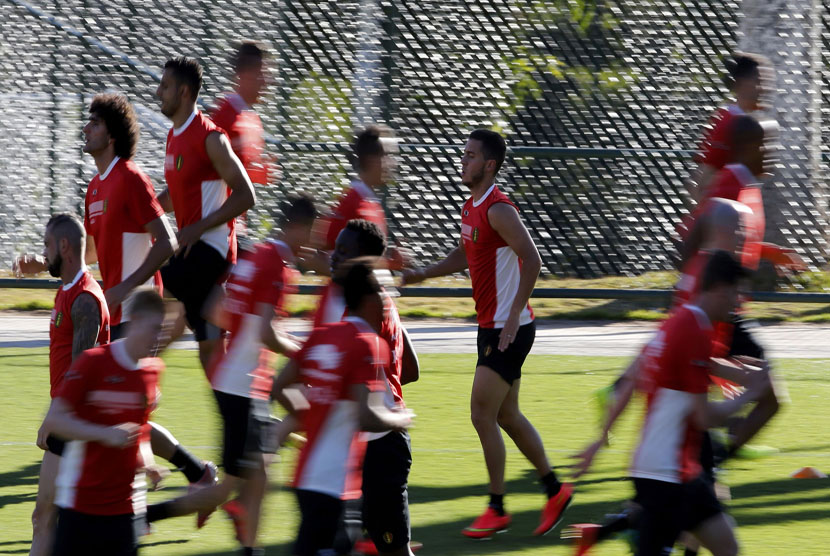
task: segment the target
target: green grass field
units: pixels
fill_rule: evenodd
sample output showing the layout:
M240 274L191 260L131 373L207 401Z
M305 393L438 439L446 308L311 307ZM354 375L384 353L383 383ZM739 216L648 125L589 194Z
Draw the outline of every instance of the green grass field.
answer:
M412 431L413 463L410 496L414 538L426 545L419 555L486 555L572 554L570 546L558 538L559 528L545 538L531 537L543 499L529 466L508 442L508 495L505 503L515 519L510 531L487 542L467 541L459 531L485 507L486 476L478 441L468 418L468 399L474 361L472 355L423 355L421 381L405 388L408 405L418 414ZM744 554L762 556L771 554L817 556L827 554L830 541L830 480L798 480L787 478L793 470L809 464L830 473L830 438L829 434L830 360L788 360L777 362L781 375L786 379L792 400L758 441L781 448L780 454L758 462L732 462L723 478L732 488L730 511L737 521ZM47 357L45 349L4 349L0 351L0 389L7 398L0 411L0 554L27 554L40 454L33 442L48 401ZM521 402L526 414L538 427L554 464L560 468L594 433L595 413L589 392L608 383L625 362L622 358L531 356L526 365ZM156 418L203 458L217 458L219 424L210 392L193 352L174 351L167 354L168 368L163 384L163 397ZM593 521L614 510L633 492L624 475L642 405L639 401L619 426L614 442L597 460L595 470L577 484L575 500L565 517L565 523ZM231 524L217 513L204 529L196 532L192 516L159 523L155 533L144 539L143 555L207 555L234 554ZM292 473L294 453L288 450L274 467L261 538L269 554L288 554L297 523L294 496L283 485ZM175 496L185 484L180 476L171 476L165 489L150 496L153 501ZM593 551L598 555L626 555L625 544L616 540Z

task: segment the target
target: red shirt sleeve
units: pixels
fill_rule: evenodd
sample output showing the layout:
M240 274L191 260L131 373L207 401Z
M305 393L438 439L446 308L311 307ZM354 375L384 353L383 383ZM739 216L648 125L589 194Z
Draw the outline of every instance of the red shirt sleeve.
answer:
M162 216L164 212L158 201L152 184L147 176L134 175L134 180L130 183L129 192L130 197L126 204L131 217L138 223L143 226Z
M84 218L83 222L85 230L88 236L91 234L89 216L89 202L90 192L88 187L85 195L84 206Z
M346 225L350 219L358 218L358 211L360 200L359 194L353 190L349 190L340 200L338 205L330 216L326 220L327 227L325 233L326 248L333 249L338 235Z
M76 409L82 404L89 390L89 383L96 366L89 363L91 358L88 353L84 353L71 365L69 370L64 375L57 389L55 397L59 397L65 400L71 408Z
M364 334L356 341L354 349L350 350L349 374L345 382L349 385L358 384L366 384L373 391L383 390L386 375L384 367L389 365L389 348L385 340L375 334Z
M717 174L704 196L707 200L711 198L716 197L737 201L741 191L742 187L731 171L723 170Z
M665 343L660 363L661 372L658 378L658 386L669 389L697 393L706 393L708 389L711 351L711 333L703 329L695 322L696 318L690 311L682 314L682 318L675 318L665 331Z
M273 305L278 313L282 309L286 295L287 281L287 268L279 255L268 249L262 249L257 256L257 272L253 295L254 301Z

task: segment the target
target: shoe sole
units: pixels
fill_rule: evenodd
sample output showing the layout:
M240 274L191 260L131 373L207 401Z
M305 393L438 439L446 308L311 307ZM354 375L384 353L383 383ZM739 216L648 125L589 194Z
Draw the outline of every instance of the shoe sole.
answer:
M548 534L560 524L563 518L565 513L573 500L573 496L570 496L568 500L563 507L556 522L554 522L552 526L543 532L536 536L545 536Z
M505 533L509 530L509 526L505 528L496 530L485 536L477 537L470 536L463 533L461 534L469 539L479 541L487 540L491 540L496 534L500 534Z

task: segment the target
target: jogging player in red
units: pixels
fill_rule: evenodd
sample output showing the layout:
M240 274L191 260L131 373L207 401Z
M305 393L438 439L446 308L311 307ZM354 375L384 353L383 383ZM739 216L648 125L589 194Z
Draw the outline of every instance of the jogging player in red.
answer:
M490 502L487 510L462 532L470 538L486 538L508 527L511 518L504 510L503 498L505 493L504 472L506 455L500 428L506 432L535 468L549 500L542 511L541 521L534 534L545 534L555 527L572 498L572 485L560 483L550 465L539 434L519 409L519 393L522 365L533 344L535 333L533 314L528 302L541 267L541 259L516 207L494 182L505 157L506 149L504 140L497 132L477 130L471 134L464 150L461 179L473 194L462 207L461 242L440 262L422 269L404 271L404 284L413 284L425 279L459 272L469 267L478 323L478 358L471 397L471 417L482 445L490 481Z
M211 321L231 333L226 352L217 352L209 367L208 374L223 422L222 455L225 476L219 484L186 496L149 507L147 520L151 521L199 512L198 527L202 526L211 512L237 491L240 496L224 506L234 521L238 540L247 555L262 553L256 542L262 502L267 484L267 466L276 449L271 432L270 401L273 378L275 353L291 356L299 347L279 327L279 319L288 315L285 308L286 298L296 290L296 272L293 266L294 255L308 243L316 213L312 199L299 195L283 211L281 231L277 237L256 245L253 250L242 254L226 285L227 295L218 295L212 302Z
M60 279L62 284L57 293L50 321L50 344L49 355L50 397L54 398L70 365L84 350L109 341L109 315L102 290L83 262L86 237L82 224L73 216L66 214L59 214L52 217L47 224L44 236L44 250L42 258L24 256L15 261L15 270L19 273L35 273L45 267L51 275ZM44 438L45 451L39 475L36 505L32 515L33 537L30 555L50 555L52 548L56 514L54 503L55 481L60 458L64 450L64 440L56 434Z
M410 437L405 430L370 434L363 467L361 522L369 534L369 539L362 539L355 543L355 551L365 554L408 554L411 535L407 485L412 461ZM387 368L384 402L389 409L405 408L402 386L417 381L419 376L418 359L405 328L402 324L393 298L383 290L384 312L380 335L390 346L391 363ZM350 220L340 232L331 255L331 273L336 276L341 266L358 257L382 257L386 244L383 234L374 223L364 220ZM314 328L340 321L347 315L342 287L332 280L327 285L320 299L314 318ZM346 513L350 514L352 508L347 504Z
M150 356L156 348L164 319L164 303L156 290L148 289L135 293L136 303L127 335L123 340L88 350L71 365L58 389L38 435L38 446L47 448L46 434L53 433L67 439L58 474L56 501L59 511L53 556L83 556L94 554L125 556L138 554L137 527L146 508L145 468L153 465L148 420L159 399L159 376L163 368L161 360Z
M221 346L220 331L205 321L203 313L205 302L216 284L223 279L230 265L236 262L235 218L254 205L255 197L251 182L242 164L233 152L226 134L197 109L196 103L202 82L202 70L197 60L181 57L167 61L156 94L161 101L161 112L174 123L168 134L164 169L167 188L157 197L165 212L174 212L178 229L178 251L161 270L164 288L183 304L187 321L199 343L199 355L203 368L207 368L214 349Z
M333 548L345 500L359 498L361 486L361 466L367 439L359 431L379 432L404 430L412 421L409 412L399 409L390 409L382 402L390 358L388 345L378 334L382 324L384 311L383 294L370 265L358 260L340 269L336 278L342 287L349 314L344 320L314 329L298 354L282 371L274 383L274 396L292 415L291 420L298 419L302 430L306 431L308 440L300 454L293 482L302 516L297 539L292 552L293 556L315 556Z

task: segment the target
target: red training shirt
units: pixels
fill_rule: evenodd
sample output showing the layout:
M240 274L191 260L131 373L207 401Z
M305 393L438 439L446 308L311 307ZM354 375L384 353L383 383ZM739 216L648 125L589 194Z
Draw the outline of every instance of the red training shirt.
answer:
M148 421L160 398L159 377L165 366L159 358L146 358L137 362L130 359L121 340L86 351L70 368L57 394L63 399L80 419L100 425L112 426L128 422L139 424L142 428L138 443L121 448L110 447L96 442L73 440L66 443L56 480L55 505L87 514L104 515L140 514L146 512L146 485L141 454L151 453Z
M74 329L71 313L73 303L81 293L88 293L97 301L99 309L100 327L96 345L109 343L109 315L102 288L84 265L79 271L71 283L60 286L57 292L50 320L50 336L49 359L50 381L50 395L53 399L64 376L72 361L72 350L74 334Z
M105 291L121 283L140 267L152 247L154 237L144 229L147 224L165 214L157 200L153 186L149 179L132 160L126 160L116 156L103 174L98 174L90 181L85 198L84 227L94 240ZM123 302L110 315L112 326L129 320L129 315L122 315ZM158 271L145 285L154 285L161 290L161 276Z
M242 163L252 183L263 185L267 185L268 179L268 166L263 159L265 148L264 129L259 115L236 93L228 93L217 104L211 112L210 116L214 123L227 133L233 150Z
M375 194L373 190L361 181L354 180L346 194L340 198L338 205L333 212L327 219L323 230L326 249L333 249L338 235L350 220L357 219L364 219L376 224L385 236L387 235L387 225L382 204Z
M726 164L732 162L734 153L732 144L731 129L732 124L736 118L746 114L737 104L731 104L718 109L709 121L703 140L699 148L700 154L696 156L696 161L713 167L719 171Z

